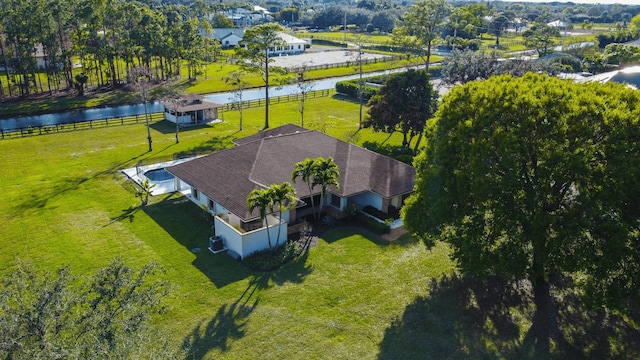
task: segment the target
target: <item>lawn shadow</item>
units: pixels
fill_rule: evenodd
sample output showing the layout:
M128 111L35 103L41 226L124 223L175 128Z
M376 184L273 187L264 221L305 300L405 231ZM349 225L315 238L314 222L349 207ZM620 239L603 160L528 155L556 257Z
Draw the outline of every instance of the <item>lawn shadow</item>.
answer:
M393 229L388 233L380 233L371 229L364 223L356 219L341 219L333 226L319 226L313 230L326 242L329 244L355 234L360 234L373 243L379 246L409 246L421 241L417 238L412 236L401 228Z
M183 340L183 346L189 353L188 358L201 359L212 349L217 349L221 351L227 351L231 341L241 339L245 334L245 328L249 317L259 303L259 299L253 297L255 289L251 292L252 284L247 289L235 302L224 304L218 309L214 317L207 322L203 319Z
M146 206L142 207L143 211L161 227L176 241L190 251L194 253L195 257L192 264L210 279L217 288L221 288L229 284L245 279L250 276L251 272L239 263L224 253L214 254L208 251L209 237L213 234L204 211L179 193L175 192L164 195L163 199Z
M533 302L529 282L508 280L497 277L481 280L468 277L462 278L454 276L449 278L445 277L438 281L433 280L428 295L417 298L407 306L401 318L395 319L387 329L380 345L378 359L414 359L435 358L458 359L534 359L532 346L525 340L531 333L530 322L533 316ZM586 309L573 290L556 297L562 342L554 342L552 358L557 359L614 359L637 358L640 354L640 332L621 317L599 310Z
M116 222L121 222L127 220L130 222L133 222L136 213L140 210L140 206L130 206L130 207L124 210L121 211L123 212L119 215L110 219L109 223L103 225L103 228L108 226Z
M331 99L348 102L355 104L360 104L360 100L358 98L354 98L343 94L337 93L336 93L331 96L333 98ZM363 100L363 104L366 105L368 101L364 100Z
M209 241L212 231L209 224L210 220L203 210L178 193L166 194L162 200L141 208L173 238L187 249L193 252L196 257L192 264L210 279L217 288L221 288L229 284L251 277L250 286L253 290L267 288L274 284L281 285L288 282L298 283L303 281L306 276L311 273L312 269L306 262L308 253L303 253L294 260L273 271L267 272L255 272L250 270L241 263L233 259L224 252L215 254L208 251Z
M304 252L301 256L274 271L266 272L254 272L245 290L235 302L224 304L219 308L214 317L205 324L205 321L200 322L183 341L183 346L188 349L190 358L201 359L211 350L216 349L223 352L227 351L232 341L242 338L245 334L245 327L249 317L259 303L258 295L261 290L267 289L275 285L282 285L286 283L301 283L313 270L307 263L308 252ZM219 271L233 271L228 266Z
M176 127L175 123L168 121L157 121L150 125L151 128L163 134L174 134L176 131ZM186 132L194 130L201 130L210 126L206 124L198 124L196 125L180 126L179 133Z

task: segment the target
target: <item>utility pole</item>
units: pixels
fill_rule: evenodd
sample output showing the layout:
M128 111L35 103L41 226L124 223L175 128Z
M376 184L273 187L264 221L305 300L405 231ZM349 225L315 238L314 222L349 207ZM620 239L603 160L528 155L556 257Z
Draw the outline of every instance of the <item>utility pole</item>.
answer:
M174 101L175 107L174 111L176 123L176 132L175 136L176 140L176 144L179 143L179 125L178 108L179 98L175 98Z
M143 85L142 94L143 92L143 96L145 115L145 120L147 131L147 135L149 148L148 152L152 152L152 140L150 132L149 119L149 117L147 109L147 92L146 87L145 89Z
M361 129L363 125L363 73L362 56L362 52L360 47L358 47L359 55L359 89L359 129Z
M346 10L344 13L343 28L344 26L344 40L346 43L347 37L347 32L346 15Z

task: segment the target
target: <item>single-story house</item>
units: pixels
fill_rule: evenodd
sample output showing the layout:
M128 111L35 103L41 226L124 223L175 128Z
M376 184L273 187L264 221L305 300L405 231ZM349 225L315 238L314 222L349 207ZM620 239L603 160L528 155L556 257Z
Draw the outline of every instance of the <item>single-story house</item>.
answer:
M218 119L222 111L220 110L224 105L213 102L199 95L192 94L190 95L183 95L173 100L166 100L163 102L164 108L165 120L176 123L180 126L185 126L201 124L205 124Z
M227 48L234 47L240 43L244 35L244 29L240 28L215 28L213 31L213 39L218 40L223 48Z
M214 216L215 233L222 238L224 246L242 259L254 252L268 248L266 231L270 231L272 242L284 243L287 238L287 227L303 216L312 214L311 197L317 209L321 190L319 186L310 191L306 183L299 179L293 185L297 192L298 201L294 209L283 211L280 238L277 239L279 219L273 214L269 214L266 223L260 218L258 209L250 212L245 201L252 190L268 188L272 184L291 182L291 177L295 164L308 158L332 157L337 164L340 172L339 187L330 187L322 212L337 218L344 216L346 207L353 203L359 210L366 206L371 206L385 213L401 207L406 197L412 193L415 180L415 169L411 166L391 158L340 140L320 132L289 124L236 140L237 146L167 168L175 177L175 189L186 193L189 199L198 205L206 207Z
M303 53L305 50L306 41L285 33L279 32L278 34L285 44L283 47L278 47L274 49L269 49L268 53L270 56L283 55L293 55Z
M285 44L284 46L268 50L269 56L288 55L292 55L302 53L306 50L305 46L308 42L283 32L279 32L278 34ZM219 41L223 48L235 47L235 46L240 44L244 35L244 29L240 28L216 28L213 32L213 38ZM205 32L201 31L202 36L206 36Z

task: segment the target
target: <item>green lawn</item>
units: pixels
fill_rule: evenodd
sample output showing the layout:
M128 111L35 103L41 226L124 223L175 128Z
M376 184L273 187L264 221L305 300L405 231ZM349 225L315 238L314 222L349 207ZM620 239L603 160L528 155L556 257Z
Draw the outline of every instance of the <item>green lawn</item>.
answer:
M14 268L18 259L26 260L44 272L69 263L76 274L90 273L119 255L129 264L139 266L151 260L159 260L175 289L167 300L169 311L155 321L180 344L184 339L195 343L195 358L377 358L386 334L396 319L402 318L405 307L427 293L431 278L451 273L453 266L447 256L448 249L441 245L428 251L422 243L406 237L391 246L376 237L347 228L330 231L309 253L275 272L253 273L224 254L214 255L206 251L194 253L189 250L196 247L205 249L210 231L199 208L177 194L154 197L148 207L140 208L132 185L117 170L154 158L165 158L175 153L207 149L214 150L229 146L231 139L255 133L262 125L264 108L245 110L243 132L238 132L238 112L225 112L226 123L182 130L179 144L175 144L173 127L161 122L152 125L154 152L147 153L146 130L143 125L129 125L0 141L0 153L3 200L0 204L0 274L5 275ZM357 104L332 98L307 101L307 125L341 138L397 143L401 138L357 130ZM272 106L271 127L300 119L293 103ZM385 355L402 358L402 350L385 350Z

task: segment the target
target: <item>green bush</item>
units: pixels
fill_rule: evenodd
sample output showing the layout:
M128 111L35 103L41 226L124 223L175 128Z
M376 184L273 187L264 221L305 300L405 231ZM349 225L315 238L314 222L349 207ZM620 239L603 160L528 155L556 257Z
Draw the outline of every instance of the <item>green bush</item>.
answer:
M358 99L359 97L360 86L358 82L360 80L349 80L336 83L336 91L354 99ZM362 97L363 101L368 102L368 100L378 92L378 89L370 86L363 85L362 90L363 90ZM366 79L362 81L367 81Z
M356 219L365 227L375 233L379 234L390 233L390 228L389 224L379 222L361 213L356 214Z
M299 244L296 242L288 242L274 250L267 249L253 253L244 259L242 263L250 269L256 271L271 271L276 269L299 256L301 250Z
M411 148L402 146L385 144L381 144L374 142L369 141L365 141L362 146L367 149L383 155L391 157L399 161L401 161L407 164L412 165L415 153Z

